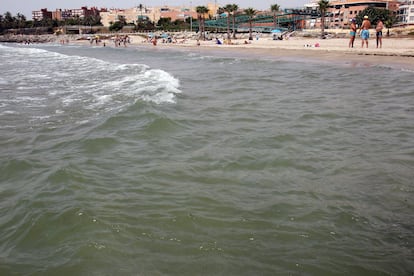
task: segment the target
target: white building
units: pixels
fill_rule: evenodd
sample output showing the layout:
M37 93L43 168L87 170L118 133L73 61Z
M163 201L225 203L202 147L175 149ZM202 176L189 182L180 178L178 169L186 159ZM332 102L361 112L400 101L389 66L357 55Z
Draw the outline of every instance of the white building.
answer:
M144 15L148 17L151 12L153 12L149 9L145 8L133 7L135 8L125 9L118 9L114 8L109 10L105 12L100 12L101 20L101 24L102 22L103 26L107 27L111 25L111 23L116 23L114 22L119 21L120 17L123 17L126 23L135 23L139 20L139 16L144 16Z
M400 6L399 9L397 17L399 24L404 25L414 25L414 1L412 0L408 1L407 1Z
M318 0L311 0L310 3L308 3L304 5L305 9L317 10L319 7Z

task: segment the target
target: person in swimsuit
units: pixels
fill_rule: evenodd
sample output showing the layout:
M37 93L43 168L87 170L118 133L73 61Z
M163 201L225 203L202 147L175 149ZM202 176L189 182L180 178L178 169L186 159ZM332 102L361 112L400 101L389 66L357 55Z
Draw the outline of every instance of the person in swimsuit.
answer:
M382 47L382 31L384 27L384 25L381 19L379 19L376 26L376 46L378 49L378 45L381 49Z
M355 18L354 17L351 21L350 30L350 35L349 48L354 47L354 42L356 35L356 31L357 29L355 21L356 22Z
M371 26L371 24L367 15L366 16L365 14L364 19L358 33L360 33L362 41L362 48L364 47L364 43L366 43L366 48L368 48L369 30L369 29Z

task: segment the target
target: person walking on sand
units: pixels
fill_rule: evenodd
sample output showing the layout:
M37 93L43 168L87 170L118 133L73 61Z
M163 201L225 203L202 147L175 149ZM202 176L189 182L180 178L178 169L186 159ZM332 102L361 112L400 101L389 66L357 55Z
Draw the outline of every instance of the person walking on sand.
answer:
M369 29L371 26L371 24L367 15L365 15L362 23L358 33L360 33L362 41L362 48L364 47L364 43L366 43L366 48L368 48L369 30Z
M356 35L357 28L356 25L355 21L356 22L355 18L354 17L351 21L350 30L350 35L349 48L354 47L354 43Z
M382 31L384 27L384 25L381 19L382 18L380 18L377 23L376 28L376 48L380 47L381 49L382 47L382 35L383 37Z

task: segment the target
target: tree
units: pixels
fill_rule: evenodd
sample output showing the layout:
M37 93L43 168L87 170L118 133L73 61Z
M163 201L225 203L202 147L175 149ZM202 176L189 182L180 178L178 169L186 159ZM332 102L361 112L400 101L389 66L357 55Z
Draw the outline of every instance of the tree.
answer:
M98 26L102 26L101 19L102 18L98 15L91 15L84 17L82 21L83 21L83 25Z
M172 24L172 19L170 17L166 17L164 18L160 18L157 24L157 25L161 27L161 29L165 30L169 29Z
M248 8L245 10L245 14L248 16L249 26L249 40L253 40L252 31L252 24L253 18L256 13L256 10L252 8Z
M360 13L356 16L356 20L358 24L361 24L364 16L368 16L371 23L375 25L380 18L385 22L386 20L392 16L389 10L387 9L383 9L371 7L369 7L365 9Z
M206 15L209 11L209 9L207 7L203 6L197 6L196 9L197 15L198 13L199 23L199 29L202 34L203 38L204 41L206 37L205 36L205 13Z
M273 15L275 27L276 29L278 26L277 13L279 12L280 8L281 7L277 4L273 4L272 6L271 4L271 12L273 12Z
M368 16L371 22L371 23L375 25L380 17L384 23L385 27L388 28L387 32L387 36L389 36L389 28L391 28L396 22L396 17L387 9L383 9L371 7L368 7L359 14L358 14L356 18L357 24L361 24L364 16Z
M26 25L26 17L22 14L18 13L17 16L17 27L20 28L24 28Z
M3 34L4 28L5 30L4 24L4 20L3 15L0 15L0 34Z
M116 32L122 29L124 26L121 21L116 21L115 23L111 24L110 23L109 29L110 31L114 31Z
M82 21L82 20L79 15L74 15L76 16L72 18L74 24L72 25L81 25Z
M83 25L88 26L92 26L94 22L93 23L93 19L92 16L88 16L84 18L83 19Z
M227 5L223 7L223 11L227 13L227 38L230 39L230 15L233 10L232 11L233 6L231 4L227 4Z
M144 21L138 22L137 27L136 25L136 30L154 30L155 28L154 23L149 20Z
M232 16L233 32L233 37L235 40L236 36L236 30L235 26L236 16L237 11L239 8L237 4L232 4Z
M41 19L40 22L41 26L47 28L47 27L51 28L54 27L53 24L53 20L50 18L45 17ZM79 25L79 24L80 23L76 24Z
M329 6L329 0L320 0L318 3L319 8L321 15L321 38L324 38L325 36L325 19L325 15Z
M388 29L392 28L392 27L397 21L396 17L393 15L389 15L391 16L386 19L385 18L384 24L387 29L387 37L391 36L390 35L390 30Z
M14 18L10 12L6 12L4 15L3 20L5 29L10 29L14 27L15 18Z

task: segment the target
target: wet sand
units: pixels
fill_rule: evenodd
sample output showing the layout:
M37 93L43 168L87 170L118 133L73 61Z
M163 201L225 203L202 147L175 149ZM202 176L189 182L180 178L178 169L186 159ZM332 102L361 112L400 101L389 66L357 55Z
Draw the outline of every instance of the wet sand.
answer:
M382 48L376 48L376 44L375 37L369 40L369 48L362 48L360 39L356 38L353 49L348 47L349 39L345 38L320 39L314 38L294 37L287 40L273 40L267 37L251 41L250 44L245 44L243 39L236 40L232 40L233 45L218 45L214 41L200 41L199 47L196 40L187 40L183 43L159 43L155 46L147 42L143 42L142 37L133 37L131 46L157 47L159 49L187 49L193 51L199 51L208 52L211 54L231 56L236 55L250 56L268 59L281 60L285 59L292 60L298 60L305 59L311 62L336 62L340 64L346 64L354 66L370 66L375 65L395 67L399 67L409 70L414 70L414 39L410 38L383 38L383 44Z
M203 52L213 55L226 56L238 56L277 60L301 60L306 59L307 62L334 62L341 64L355 66L386 66L394 68L400 68L414 71L414 38L404 37L384 37L382 48L376 48L376 41L373 35L369 40L369 48L361 48L361 40L358 36L355 40L353 48L348 48L349 38L334 38L324 39L299 36L291 37L286 40L273 40L270 34L263 35L257 40L248 41L246 35L240 35L241 38L232 40L230 45L227 44L217 45L214 40L194 40L194 34L184 33L177 33L176 43L162 43L162 39L159 39L156 46L146 40L144 36L135 34L127 34L131 39L131 43L127 44L127 47L144 47L155 48L161 50L179 50ZM91 47L102 47L105 42L106 47L115 47L114 42L108 39L100 42L99 44L91 43L87 40L79 40L80 35L60 36L47 35L41 40L50 43L58 43L63 40L73 44L91 45ZM217 35L224 44L223 38L226 34ZM114 36L112 33L107 36Z

